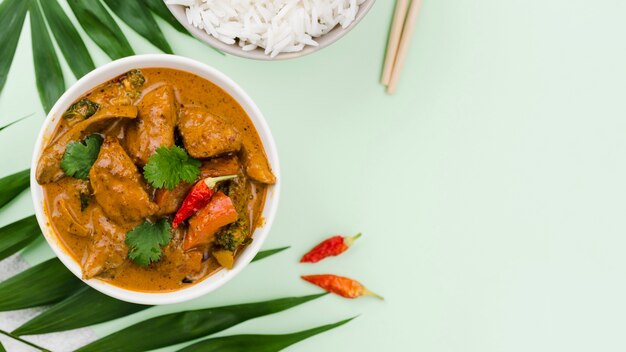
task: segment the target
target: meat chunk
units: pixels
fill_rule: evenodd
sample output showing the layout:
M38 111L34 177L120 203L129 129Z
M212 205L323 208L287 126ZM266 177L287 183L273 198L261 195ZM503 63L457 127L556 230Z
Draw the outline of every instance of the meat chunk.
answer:
M93 224L94 230L92 238L86 249L87 254L83 259L82 265L84 278L89 279L98 276L109 275L114 276L113 270L123 264L127 256L128 250L125 241L126 229L114 223L107 218L98 206L93 213Z
M110 123L112 119L123 118L134 119L137 115L137 108L133 106L109 106L100 109L98 112L89 118L76 124L70 129L55 140L45 148L39 161L36 174L37 181L41 184L45 184L57 181L65 175L60 166L66 147L70 142L80 140L90 134L98 131Z
M167 146L169 147L174 145L174 131L176 124L176 115L174 97L174 92L170 86L165 85L151 91L144 96L137 106L138 110L138 116L134 123L129 126L125 140L127 149L129 154L135 163L144 166L147 162L149 157L161 146Z
M200 169L202 178L223 176L239 174L240 166L237 156L231 155L232 156L227 156L215 158L210 159L203 162Z
M136 222L156 213L158 206L151 201L149 196L145 189L145 184L137 168L116 139L112 137L107 137L102 144L98 157L91 169L89 175L95 198L110 219L120 224L132 222Z
M81 237L89 237L93 234L92 220L92 207L81 205L83 197L88 203L89 189L89 181L66 177L57 182L44 185L44 189L50 198L49 203L51 205L49 214L52 218L56 227L64 230L73 235Z
M268 184L273 184L276 182L276 178L272 171L262 146L250 140L244 141L242 157L246 173L250 178L261 183Z
M199 107L184 107L179 110L179 116L178 127L182 137L185 148L192 157L199 158L208 158L228 153L240 151L242 140L241 136L230 120L220 116L215 115L203 108Z
M165 264L168 268L168 272L176 273L177 272L184 275L187 277L194 277L202 271L203 267L203 252L198 250L184 251L182 247L182 242L184 238L185 231L180 228L175 229L171 229L172 233L172 241L163 249L163 258L159 265Z
M87 97L94 102L98 103L102 106L109 105L132 105L132 99L128 95L126 90L123 85L119 84L111 84L104 87L99 90L92 91Z

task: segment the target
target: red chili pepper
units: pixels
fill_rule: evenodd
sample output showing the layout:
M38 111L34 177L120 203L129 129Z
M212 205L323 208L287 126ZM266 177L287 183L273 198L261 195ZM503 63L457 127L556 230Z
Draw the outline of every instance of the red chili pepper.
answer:
M370 291L360 283L357 281L349 278L327 274L325 275L317 275L301 276L302 279L318 286L329 292L339 295L343 297L353 299L365 295L372 296L384 300L384 298Z
M334 236L320 243L302 257L300 261L302 263L316 263L330 256L337 256L346 251L354 242L357 239L361 236L361 232L351 237Z
M236 175L229 175L227 176L214 177L206 178L198 182L197 182L185 198L181 206L175 215L172 225L173 228L177 228L178 225L193 215L199 210L203 208L208 204L215 192L215 187L218 182L235 178L238 176Z

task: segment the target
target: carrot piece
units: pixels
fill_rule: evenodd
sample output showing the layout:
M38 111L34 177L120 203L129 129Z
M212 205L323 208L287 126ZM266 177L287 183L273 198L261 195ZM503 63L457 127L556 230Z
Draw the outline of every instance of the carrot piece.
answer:
M198 211L194 216L189 219L189 228L183 243L183 248L186 250L202 245L211 243L214 239L215 233L222 227L235 222L238 218L237 212L230 198L221 192L217 192L206 206Z

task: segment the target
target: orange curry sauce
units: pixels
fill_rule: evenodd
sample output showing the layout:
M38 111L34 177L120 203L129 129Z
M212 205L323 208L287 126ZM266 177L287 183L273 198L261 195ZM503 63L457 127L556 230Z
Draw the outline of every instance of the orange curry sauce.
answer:
M153 221L166 217L170 220L192 185L183 183L163 197L163 193L147 184L142 175L142 168L158 146L180 145L193 157L202 161L201 177L211 177L234 173L239 177L220 188L231 198L248 235L262 222L261 215L268 185L276 182L255 128L244 110L229 94L211 82L190 73L171 69L139 69L144 81L139 87L134 87L122 76L96 87L81 98L99 104L98 113L86 119L62 117L42 155L37 172L38 181L43 185L45 208L53 228L66 250L83 267L83 278L97 278L126 289L148 292L164 292L177 290L198 282L215 272L221 266L211 254L216 248L213 243L186 251L181 247L188 228L187 222L172 232L172 240L164 249L160 261L141 268L129 259L125 238L126 234L147 219ZM67 143L81 140L95 132L105 138L97 159L91 169L89 179L83 180L64 175L58 165ZM127 110L137 106L136 116L120 117ZM232 253L240 251L247 241ZM191 116L182 122L185 114ZM103 115L108 112L113 118Z

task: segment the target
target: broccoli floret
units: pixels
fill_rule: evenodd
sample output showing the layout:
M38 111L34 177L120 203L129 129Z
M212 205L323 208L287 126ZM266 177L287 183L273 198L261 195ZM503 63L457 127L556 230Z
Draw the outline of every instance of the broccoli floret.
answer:
M126 95L134 99L138 98L141 94L140 89L145 83L145 78L143 74L140 70L131 70L124 75L121 79L121 83L126 91Z
M138 88L143 86L145 82L145 78L143 74L140 70L135 70L128 71L126 74L123 80L124 85L128 88Z
M229 195L231 183L231 182L226 181L228 182L220 182L216 187L216 192L220 191L225 194L228 195Z
M215 245L230 251L234 251L248 240L248 236L249 232L246 225L244 221L240 219L236 222L226 227L217 233L215 237Z
M71 105L69 109L64 113L63 117L67 119L71 119L76 118L86 119L90 117L96 113L100 107L98 104L87 99L83 99Z

